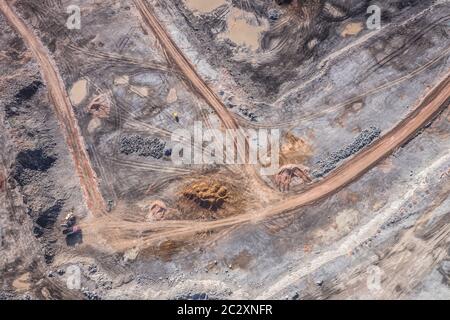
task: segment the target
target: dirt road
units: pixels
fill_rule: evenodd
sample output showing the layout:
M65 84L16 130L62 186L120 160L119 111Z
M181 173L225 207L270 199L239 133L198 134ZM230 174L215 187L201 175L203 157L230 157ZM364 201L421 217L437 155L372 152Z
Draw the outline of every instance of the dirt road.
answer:
M192 64L174 42L159 21L154 13L145 0L134 0L135 5L139 11L141 18L143 19L144 25L148 26L157 38L166 52L167 57L178 67L188 82L193 88L215 111L225 129L231 129L236 130L237 137L243 139L248 143L245 133L241 129L236 120L220 99L198 74L195 68ZM270 192L274 191L266 184L257 171L256 167L252 165L245 165L245 169L249 177L256 181L261 189ZM246 159L245 151L238 148L236 149L241 159Z
M210 231L245 223L261 221L271 216L294 210L322 199L335 193L357 179L398 148L403 145L425 126L444 109L448 107L450 100L450 74L446 74L445 78L429 91L410 115L389 132L368 148L350 160L324 179L312 185L302 193L290 197L271 206L264 210L257 212L249 212L241 215L210 222L176 221L169 221L155 222L150 226L137 222L124 223L120 225L125 233L149 231L149 235L139 239L120 240L117 249L121 250L138 245L146 245L158 240L169 238L183 237L194 233ZM117 227L113 222L109 223L105 221L104 227L111 230Z
M406 142L443 109L447 107L450 94L450 79L448 73L445 78L434 88L427 95L419 104L410 115L370 147L357 155L324 179L310 186L300 194L289 197L258 212L250 212L237 216L210 222L176 221L157 222L149 226L139 222L121 223L124 233L152 229L156 231L141 239L130 239L131 243L121 242L125 246L134 245L136 240L141 244L159 239L170 238L251 222L260 221L274 215L294 210L317 201L335 193L358 178L391 153ZM0 8L11 23L23 37L39 62L59 119L74 157L89 206L92 210L101 211L104 204L96 182L95 174L91 168L75 118L63 84L59 78L51 59L41 43L4 1L2 0ZM208 86L197 74L194 67L187 59L166 32L155 16L153 12L143 0L134 0L145 22L157 36L170 57L198 92L215 110L226 128L234 129L238 128L236 121L212 90ZM114 221L105 221L104 228L116 228Z
M214 109L225 127L228 129L237 129L238 125L234 118L218 97L201 78L196 71L195 68L173 41L160 23L156 17L153 11L145 2L145 0L133 0L140 13L146 25L148 25L151 29L166 51L167 55L178 67L198 94L202 96L207 103Z
M252 212L216 221L206 222L179 221L175 222L158 222L149 227L135 222L121 224L125 232L141 231L151 229L155 232L139 240L140 245L146 242L151 242L158 239L171 238L235 225L244 223L260 221L270 216L290 211L317 201L338 191L358 178L391 153L406 142L443 109L447 107L450 91L448 74L419 104L410 115L370 147L353 158L323 180L312 185L300 194L292 196L256 213ZM151 8L142 0L134 0L135 4L145 22L155 34L167 52L169 56L202 97L215 109L226 128L238 128L235 120L220 100L199 76L192 65L172 40L158 20ZM110 223L105 222L105 228L114 228L114 221ZM136 245L133 239L130 243L121 241L121 245ZM170 226L166 230L164 226Z
M88 208L95 214L99 214L104 210L105 206L104 200L98 186L97 176L91 166L84 141L81 135L76 118L62 80L58 75L57 69L54 62L49 53L35 34L15 12L5 0L0 0L0 10L10 24L20 35L40 66L43 79L47 87L51 103L55 109L56 115L75 164Z

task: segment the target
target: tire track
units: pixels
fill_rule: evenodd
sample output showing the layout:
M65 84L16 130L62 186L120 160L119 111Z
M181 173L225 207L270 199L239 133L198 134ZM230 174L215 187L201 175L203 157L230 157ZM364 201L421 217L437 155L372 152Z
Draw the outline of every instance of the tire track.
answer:
M49 53L39 39L20 17L19 17L6 0L0 0L0 10L12 27L16 30L32 53L40 66L42 77L47 87L50 100L55 110L56 115L68 147L72 155L77 173L79 177L81 186L87 206L93 214L100 214L105 210L105 205L103 197L99 189L97 177L91 166L84 141L80 134L80 130L63 82L58 73L54 62Z
M201 78L195 70L195 68L190 61L186 58L182 52L170 37L156 17L152 9L146 4L144 0L134 0L135 5L140 13L145 25L149 26L166 51L168 58L173 61L189 81L195 90L216 112L226 129L238 129L238 126L237 122L218 97Z
M241 215L214 221L204 222L178 221L179 228L163 230L164 223L170 225L170 221L159 222L147 228L153 232L143 239L136 239L128 241L118 241L117 245L119 250L132 247L140 243L140 245L150 245L156 241L164 239L184 237L193 234L230 227L240 224L261 222L270 217L295 210L318 201L335 193L356 180L381 161L407 142L442 111L447 108L450 101L450 75L448 72L443 79L421 100L419 104L409 116L367 149L357 155L334 172L322 180L312 185L301 193L287 198L283 201L274 204L265 209L258 212L249 212ZM142 230L142 225L128 224L124 229L129 228L137 230ZM105 223L105 229L111 228ZM132 232L128 229L127 232Z

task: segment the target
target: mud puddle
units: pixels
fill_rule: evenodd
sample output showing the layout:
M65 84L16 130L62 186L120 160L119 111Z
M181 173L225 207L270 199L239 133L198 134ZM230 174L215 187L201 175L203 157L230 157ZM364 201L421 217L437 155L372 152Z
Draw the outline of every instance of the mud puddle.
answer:
M202 13L209 13L213 11L219 7L227 3L227 1L225 0L184 0L185 3L188 9L195 12Z
M86 98L87 94L87 80L85 79L81 79L74 83L74 84L71 89L69 94L71 102L75 105L79 104Z
M219 38L223 39L226 38L238 45L247 47L253 51L256 51L260 45L260 40L263 32L268 30L269 26L268 22L264 20L257 20L255 16L249 13L239 9L233 8L227 18L227 31L221 34Z

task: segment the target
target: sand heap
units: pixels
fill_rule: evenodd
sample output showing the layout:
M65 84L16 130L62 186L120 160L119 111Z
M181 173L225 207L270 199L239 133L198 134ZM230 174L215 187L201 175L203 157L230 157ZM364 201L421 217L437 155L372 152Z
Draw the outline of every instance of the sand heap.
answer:
M200 206L207 209L216 210L220 208L228 197L229 193L227 187L224 186L217 182L204 182L199 182L189 185L184 189L182 193L184 197L194 202Z
M291 183L294 178L300 178L303 183L308 183L312 181L309 175L309 169L305 166L297 164L290 164L280 168L278 173L275 177L275 181L278 187L281 191L285 191L289 190Z

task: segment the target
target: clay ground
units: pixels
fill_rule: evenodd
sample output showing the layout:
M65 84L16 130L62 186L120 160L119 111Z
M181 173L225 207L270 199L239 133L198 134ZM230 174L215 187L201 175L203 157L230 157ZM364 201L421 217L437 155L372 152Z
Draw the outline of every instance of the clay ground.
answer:
M0 128L0 206L1 274L0 299L180 299L245 299L264 298L287 299L449 299L450 256L450 182L449 40L450 6L448 1L376 1L382 10L381 29L371 30L366 27L367 9L375 1L331 0L286 1L282 6L271 0L240 1L154 0L65 1L0 0ZM280 171L270 176L261 175L261 165L174 164L169 151L175 147L172 133L193 127L196 123L219 130L234 129L242 136L246 129L280 129ZM67 6L75 4L81 8L81 30L67 28ZM82 231L74 237L62 235L64 218L71 211ZM76 290L66 286L72 266L81 269L81 286Z

